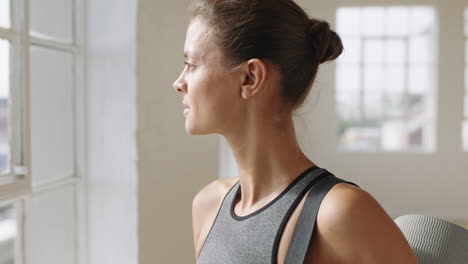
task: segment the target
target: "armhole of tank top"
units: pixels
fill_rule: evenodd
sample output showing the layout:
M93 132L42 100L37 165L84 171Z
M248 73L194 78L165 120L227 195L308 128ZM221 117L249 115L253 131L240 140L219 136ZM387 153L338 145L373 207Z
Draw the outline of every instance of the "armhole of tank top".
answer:
M335 175L328 171L324 174L319 176L319 180L314 183L314 182L309 183L299 195L288 210L282 221L275 237L272 251L272 255L271 264L277 264L277 258L279 246L279 241L284 231L285 226L291 215L298 205L302 200L307 192L314 186L319 183L323 179L329 177L334 177L336 181L334 185L341 183L347 183L355 186L361 188L360 186L352 182L344 180L335 176Z
M327 190L323 196L320 195L321 201L319 201L319 203L315 217L313 220L313 225L317 225L316 224L318 214L319 206L320 207L323 200L327 194L336 184L343 183L347 183L355 186L359 188L360 188L358 185L352 182L344 180L335 176L335 175L327 171L328 173L329 174L322 178L328 178L328 176L332 176L329 182L323 184L326 184L331 183L331 187ZM312 233L306 236L308 236L309 243L312 238L315 228L309 231L312 231ZM302 260L304 261L307 254L307 252L304 252L304 256L302 256ZM287 255L285 261L290 263L291 259L290 257L289 260ZM300 215L298 221L301 221L301 217ZM274 264L277 264L276 259L275 262L271 262ZM310 217L305 220L310 220L311 218ZM300 252L294 252L300 254L302 253ZM294 239L294 235L293 234L292 240ZM291 248L288 248L288 252L289 250ZM302 241L300 242L304 242L306 241ZM307 249L305 250L308 250L308 246ZM292 260L295 261L296 259ZM301 214L303 213L302 211ZM301 240L303 239L302 237ZM289 251L288 254L290 253Z
M277 261L279 245L280 239L284 231L284 229L293 212L297 207L300 202L301 202L305 195L311 188L317 184L323 179L327 177L335 177L333 174L328 171L326 171L326 172L319 176L317 181L313 181L307 184L306 186L300 193L288 210L284 217L276 234L273 245L271 261L272 264L277 264L278 262Z
M215 218L205 239L198 255L198 258L199 258L207 241L219 215L219 214L224 203L226 198L228 195L233 189L237 184L239 181L239 180L234 183L224 196L217 211L216 217ZM196 260L198 261L198 259Z

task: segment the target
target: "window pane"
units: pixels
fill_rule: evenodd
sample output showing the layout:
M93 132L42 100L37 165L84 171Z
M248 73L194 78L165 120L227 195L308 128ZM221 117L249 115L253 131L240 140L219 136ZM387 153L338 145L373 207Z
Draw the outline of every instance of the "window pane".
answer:
M409 59L410 63L418 64L429 63L433 58L430 54L430 50L433 50L433 47L429 46L431 45L431 40L428 35L420 35L416 36L412 36L409 40Z
M406 148L408 144L408 139L406 135L406 127L404 121L396 119L392 120L387 120L383 122L382 127L382 148L386 150L398 150Z
M434 10L430 7L412 7L410 13L410 30L412 34L412 35L416 35L425 34L429 31L433 30L434 20L435 16L434 14Z
M401 66L388 66L385 71L386 75L386 88L385 90L387 94L402 94L405 90L406 85L405 84L405 68Z
M416 148L420 147L423 143L424 132L426 131L424 128L424 123L420 120L410 120L407 122L397 119L391 119L383 122L382 127L382 148L386 150L395 150L406 149L412 147Z
M408 102L409 104L409 111L410 118L418 118L423 119L427 114L428 113L423 110L427 108L426 100L425 102L426 97L424 95L420 94L411 94L410 93Z
M362 22L361 27L362 25L362 34L365 36L370 36L383 35L384 31L384 8L380 7L364 7L361 12L363 21Z
M74 62L72 54L52 49L36 46L31 46L30 50L31 98L31 162L31 176L33 184L38 184L52 180L71 176L75 173L73 163L74 159L73 142L74 136L73 123L74 119L73 110L73 66ZM48 150L47 155L44 155L44 150Z
M408 30L409 8L405 7L387 7L386 10L386 35L393 36L401 36L406 35L408 34Z
M78 215L75 207L76 201L76 187L72 185L66 185L33 196L30 200L24 226L28 227L27 238L27 242L25 246L25 251L28 252L28 256L32 261L27 263L40 264L76 264L77 249L76 244L78 233L77 234Z
M368 41L364 41L364 53L365 51L364 59L366 64L380 64L383 62L384 54L384 41L382 40L366 40Z
M0 27L9 28L10 26L10 0L0 0Z
M340 65L337 67L336 78L336 83L337 93L342 94L356 94L359 92L360 82L360 72L358 67L350 65Z
M64 42L71 43L73 40L73 0L42 0L30 1L30 29L31 35L38 37L51 39Z
M374 95L365 95L364 98L364 104L365 118L368 119L382 119L383 115L383 105L382 103L383 99L382 95L378 94Z
M0 207L0 264L15 264L15 242L17 234L16 213L14 206L8 206L6 207Z
M384 43L386 44L385 50L386 58L386 62L390 64L395 64L399 65L403 64L406 60L406 48L407 46L404 40L388 40Z
M432 87L430 68L426 66L411 66L409 70L409 89L410 93L421 94L431 93Z
M359 102L359 96L356 94L338 94L337 99L337 108L338 114L340 119L345 120L349 120L358 119L360 115Z
M6 173L9 169L9 152L10 154L9 145L9 100L10 78L10 73L9 66L10 62L9 47L9 42L4 40L0 40L0 173Z
M358 38L344 38L343 36L342 41L344 49L342 55L338 57L337 62L348 63L352 63L356 64L360 62L361 60L360 55L361 57L361 40Z
M342 34L339 36L352 35L357 35L359 32L360 10L360 8L338 8L337 11L337 16L336 29Z
M405 114L405 108L404 110L405 104L405 98L404 94L392 94L384 97L384 104L386 115L387 117L392 118L404 118Z
M339 119L339 140L341 149L364 150L409 150L414 149L432 151L435 144L434 124L435 106L428 99L435 95L436 75L436 57L435 43L436 37L434 8L429 6L395 6L373 7L367 6L360 9L343 7L339 8L336 18L340 25L336 32L341 35L341 29L347 33L343 45L349 56L337 61L336 73L336 100ZM361 14L358 19L356 14ZM352 31L349 25L353 25Z
M378 121L360 120L345 120L342 122L340 122L339 131L339 145L341 150L361 151L362 150L375 150L381 148L381 125Z
M384 82L383 69L380 67L365 66L363 70L364 72L364 86L363 88L365 92L365 94L370 95L378 95L382 93L384 86L383 88Z

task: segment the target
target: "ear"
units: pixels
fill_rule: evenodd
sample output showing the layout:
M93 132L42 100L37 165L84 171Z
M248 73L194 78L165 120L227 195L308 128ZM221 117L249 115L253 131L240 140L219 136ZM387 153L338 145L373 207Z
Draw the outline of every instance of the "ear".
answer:
M246 64L244 68L244 74L242 74L242 78L243 78L241 86L242 90L246 91L248 98L256 94L261 92L266 83L267 71L267 65L260 59L255 58L250 60Z

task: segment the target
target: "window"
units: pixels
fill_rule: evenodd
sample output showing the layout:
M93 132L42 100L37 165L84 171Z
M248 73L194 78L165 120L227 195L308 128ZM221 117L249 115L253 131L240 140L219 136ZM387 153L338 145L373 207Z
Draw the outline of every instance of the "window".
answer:
M10 0L0 0L0 28L2 28L6 29L10 27Z
M12 264L16 263L14 254L15 250L16 237L17 233L17 225L16 220L17 222L15 206L11 205L7 206L0 206L0 264Z
M16 248L21 239L17 237L17 226L21 225L21 220L17 217L16 213L22 204L17 201L3 201L8 196L14 196L26 191L29 182L27 177L24 177L26 173L22 155L21 143L23 139L21 136L22 132L21 127L22 119L20 112L23 103L19 95L24 87L21 87L18 74L14 75L12 70L20 66L20 59L16 52L19 46L18 36L13 33L15 28L11 20L12 9L9 0L0 0L0 199L0 218L0 264L12 264L16 263L20 260L15 256Z
M81 44L83 39L83 0L64 0L22 1L0 0L0 264L23 263L23 259L30 260L39 263L78 263L78 243L83 241L78 229L81 215L77 206L80 194L78 186L81 180L76 173L78 160L76 143L77 139L76 102L77 90L82 89L84 68L82 63L84 51Z
M19 12L13 13L18 8L13 8L10 3L15 3L15 6L20 6L19 2L12 2L8 0L0 0L0 197L9 194L13 191L20 192L24 192L29 183L26 160L24 156L24 112L23 105L25 86L22 82L25 67L24 60L24 55L20 53L21 33L19 20Z
M346 151L410 151L429 152L434 151L435 142L434 127L435 118L436 56L436 46L435 15L432 7L422 6L388 6L379 7L368 6L364 7L338 7L336 15L336 30L342 39L344 46L344 53L337 59L336 72L336 101L338 120L338 129L337 133L339 149Z

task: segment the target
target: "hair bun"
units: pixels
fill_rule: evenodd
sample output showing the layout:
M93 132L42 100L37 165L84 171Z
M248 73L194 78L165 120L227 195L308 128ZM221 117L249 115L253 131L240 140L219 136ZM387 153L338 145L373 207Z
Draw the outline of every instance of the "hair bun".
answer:
M315 59L322 63L333 60L340 56L343 51L343 47L341 39L335 31L331 30L329 23L325 21L316 19L309 19L309 34L312 40L313 45L316 52L317 50L317 54L315 54Z

